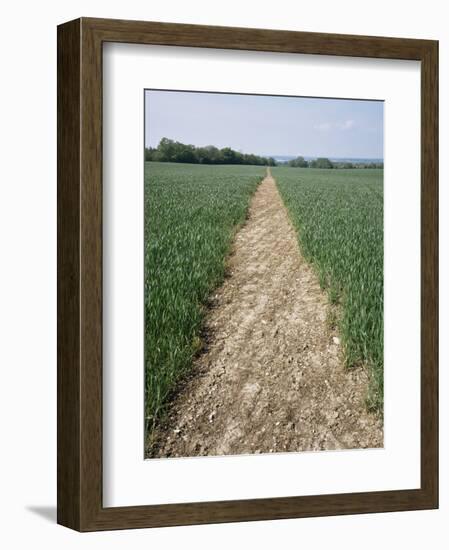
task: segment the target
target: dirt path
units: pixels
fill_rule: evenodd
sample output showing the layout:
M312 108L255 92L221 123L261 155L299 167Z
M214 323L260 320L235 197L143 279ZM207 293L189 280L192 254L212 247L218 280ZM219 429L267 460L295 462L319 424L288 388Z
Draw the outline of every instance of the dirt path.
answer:
M367 385L366 375L363 369L348 370L343 367L338 335L330 329L327 320L329 305L313 271L300 254L295 233L272 177L269 172L252 199L247 222L237 235L229 262L229 275L212 300L206 327L209 342L207 350L196 360L191 376L172 403L165 425L158 429L149 456L192 456L376 447L383 446L382 422L374 415L367 413L364 403Z

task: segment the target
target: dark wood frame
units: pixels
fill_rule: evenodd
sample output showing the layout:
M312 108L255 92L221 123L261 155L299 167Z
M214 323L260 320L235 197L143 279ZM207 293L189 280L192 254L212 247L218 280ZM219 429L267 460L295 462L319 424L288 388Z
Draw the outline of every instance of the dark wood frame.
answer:
M82 531L290 518L438 508L438 169L438 41L357 36L130 21L82 18L58 26L58 472L58 523ZM258 499L234 501L104 508L102 504L102 46L103 42L125 42L132 43L396 59L421 61L422 152L421 223L421 489Z

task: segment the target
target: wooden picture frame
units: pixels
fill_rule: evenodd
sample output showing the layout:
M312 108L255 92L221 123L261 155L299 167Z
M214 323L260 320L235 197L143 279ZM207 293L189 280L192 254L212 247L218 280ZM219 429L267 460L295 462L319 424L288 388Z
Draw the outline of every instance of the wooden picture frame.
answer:
M80 531L135 528L366 513L437 508L438 502L438 42L425 40L356 36L239 28L214 27L165 23L82 18L58 26L58 397L58 523ZM103 42L117 42L242 50L413 60L421 61L421 471L421 489L209 502L104 508L102 501L102 46Z

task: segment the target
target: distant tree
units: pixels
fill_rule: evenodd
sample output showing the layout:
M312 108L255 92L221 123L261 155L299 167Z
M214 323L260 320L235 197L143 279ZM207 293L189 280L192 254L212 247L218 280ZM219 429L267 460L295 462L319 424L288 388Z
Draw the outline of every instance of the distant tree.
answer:
M163 162L169 162L173 159L175 152L175 142L167 138L162 138L160 141L157 149L159 154L159 160Z
M150 148L145 148L145 161L149 161L154 160L154 154L156 150L156 149L149 147Z
M238 160L236 152L229 147L226 147L221 150L222 159L224 164L238 164L237 160Z
M220 152L220 150L213 146L208 146L204 147L195 148L194 153L195 158L198 163L205 164L218 164L223 162L223 158Z
M254 165L258 164L256 155L252 154L245 154L244 157L244 162L245 164Z
M210 145L205 148L207 152L208 158L208 163L213 164L219 164L223 163L223 157L220 150L216 147L212 145Z
M173 162L192 163L196 162L194 146L190 145L185 145L177 142L174 152L173 158L171 159Z
M171 162L188 163L213 164L241 164L264 165L276 166L276 161L272 158L267 158L252 154L244 154L227 147L220 149L212 145L204 147L196 147L192 145L187 145L164 137L161 139L157 148L145 148L145 161Z
M334 167L332 162L327 158L321 157L317 158L317 159L310 162L309 165L312 168L318 168L331 169Z
M199 147L195 148L195 154L196 162L201 164L206 163L208 156L208 155L207 151L205 147Z
M289 161L288 162L288 166L295 167L300 167L305 168L309 166L308 162L305 160L303 156L299 156Z

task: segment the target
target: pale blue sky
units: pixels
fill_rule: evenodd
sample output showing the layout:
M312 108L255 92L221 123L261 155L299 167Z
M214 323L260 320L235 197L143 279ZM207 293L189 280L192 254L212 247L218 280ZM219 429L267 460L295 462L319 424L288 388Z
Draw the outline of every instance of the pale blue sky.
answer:
M147 90L145 94L145 145L154 147L165 137L197 146L214 145L220 148L228 146L242 152L263 155L294 155L351 158L383 158L383 102L372 101L268 96L187 92L156 91Z

